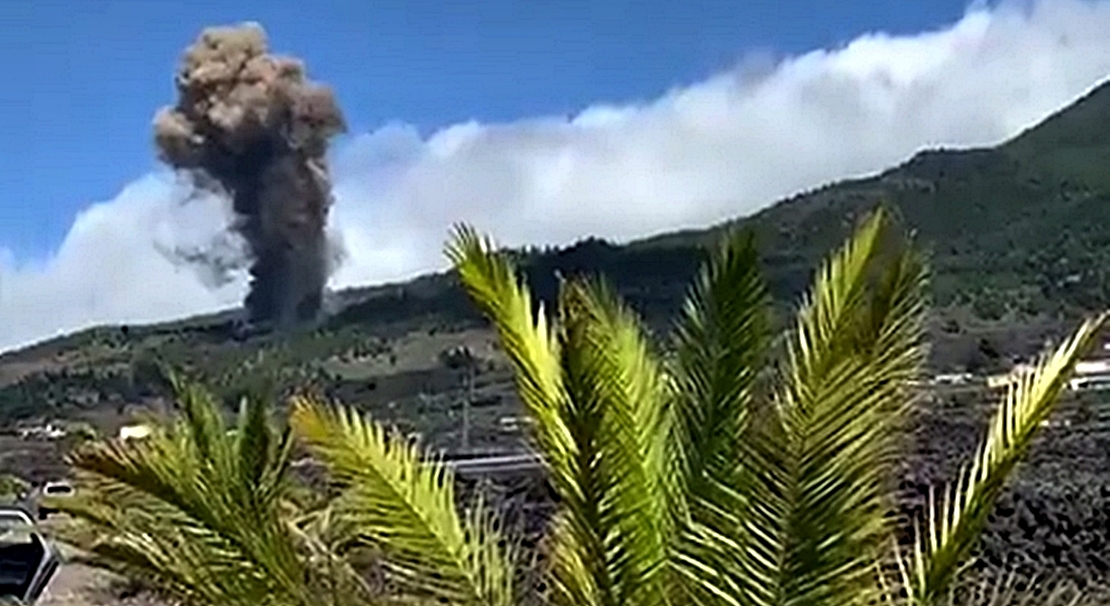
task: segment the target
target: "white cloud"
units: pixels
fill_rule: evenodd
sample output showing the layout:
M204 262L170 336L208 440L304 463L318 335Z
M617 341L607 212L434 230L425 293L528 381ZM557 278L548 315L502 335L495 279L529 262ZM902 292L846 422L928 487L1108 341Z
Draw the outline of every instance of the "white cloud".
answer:
M183 206L184 193L167 174L149 175L127 186L113 201L91 206L77 216L63 244L49 259L20 264L10 254L0 258L0 344L9 345L96 323L111 321L144 322L227 306L242 298L242 283L214 291L205 288L193 269L173 266L155 245L199 243L220 230L222 212L212 212L220 205L201 200Z
M350 139L334 153L337 203L333 217L348 254L332 284L341 287L402 278L444 266L440 249L452 222L466 220L508 244L564 244L589 234L624 239L746 215L794 192L833 180L884 169L928 145L971 146L1001 142L1074 100L1110 74L1110 0L1043 0L988 8L976 4L953 26L912 36L863 35L843 48L816 51L768 65L763 57L643 105L600 103L571 118L541 117L500 124L469 123L450 126L425 139L401 123ZM79 215L61 248L49 259L22 263L0 250L0 348L95 323L162 319L226 306L240 299L245 287L243 278L212 292L192 270L174 267L154 246L199 242L216 234L227 211L214 199L181 206L182 191L163 175L140 178L111 202L95 205Z

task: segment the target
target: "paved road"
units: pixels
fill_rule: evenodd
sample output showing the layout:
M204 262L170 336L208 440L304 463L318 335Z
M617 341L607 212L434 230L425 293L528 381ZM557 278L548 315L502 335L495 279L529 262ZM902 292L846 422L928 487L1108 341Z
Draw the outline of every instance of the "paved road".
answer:
M462 476L471 475L496 475L500 474L538 471L542 470L542 461L538 454L532 453L515 454L448 460L447 465L453 468L457 474Z

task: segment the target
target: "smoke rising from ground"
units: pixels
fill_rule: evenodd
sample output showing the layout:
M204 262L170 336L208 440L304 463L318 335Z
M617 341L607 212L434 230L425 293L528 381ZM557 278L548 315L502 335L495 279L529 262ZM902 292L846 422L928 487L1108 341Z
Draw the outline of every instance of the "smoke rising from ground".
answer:
M333 255L325 230L332 199L326 156L329 139L345 130L345 121L330 89L308 81L302 61L269 55L265 31L254 23L235 27L207 28L186 52L176 78L178 97L177 106L160 109L154 120L155 140L161 160L187 174L194 187L230 197L235 217L230 228L246 242L251 286L245 302L251 323L282 326L310 320L319 313ZM203 266L214 276L224 275L237 264L217 252L231 250L223 245L217 251L175 250L178 261Z

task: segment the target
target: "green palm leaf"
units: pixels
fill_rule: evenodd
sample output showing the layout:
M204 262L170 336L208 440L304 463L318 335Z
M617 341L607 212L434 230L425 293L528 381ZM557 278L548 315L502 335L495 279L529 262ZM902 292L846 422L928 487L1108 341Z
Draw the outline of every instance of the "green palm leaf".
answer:
M788 345L787 366L776 397L777 419L759 442L762 453L752 459L763 467L762 507L750 517L767 539L758 547L767 567L758 574L773 590L771 603L790 604L867 603L875 597L874 564L880 560L889 535L887 465L896 451L895 432L910 402L909 381L917 377L925 358L923 335L926 271L922 258L895 238L882 208L861 225L854 236L819 270L812 293L798 316L797 327Z
M1011 388L969 468L918 528L914 552L893 554L890 467L925 358L926 264L880 208L820 267L791 329L771 343L768 296L751 235L730 234L712 255L691 289L673 339L673 355L660 356L638 317L604 282L577 279L561 282L554 318L547 317L509 259L468 227L458 227L447 250L462 286L500 336L560 506L545 539L547 602L562 606L808 606L903 601L885 587L892 554L910 604L962 603L965 598L1003 604L1015 597L1008 584L961 586L955 582L995 501L1058 399L1073 368L1110 316L1095 317ZM352 410L295 397L288 428L272 427L262 398L247 398L230 432L216 401L200 387L171 377L181 408L181 416L143 441L95 443L71 458L79 473L78 497L58 505L98 533L92 546L105 562L197 604L358 604L374 602L507 606L517 602L517 549L505 542L497 518L479 501L459 512L451 468ZM313 497L289 478L295 435L328 467L340 496ZM369 553L379 560L399 595L384 598L355 562Z
M563 385L559 342L542 307L534 311L531 292L521 280L512 264L505 256L493 253L493 242L479 237L471 227L457 226L452 240L446 248L446 255L455 267L463 287L479 310L491 320L503 347L513 366L517 390L528 414L534 421L534 437L545 456L545 463L551 471L552 481L561 490L570 490L570 486L563 485L564 479L570 477L570 458L575 456L575 445L565 418L567 395Z
M240 430L233 436L226 430L216 401L199 386L172 378L182 416L143 440L95 443L82 448L70 458L80 481L78 497L57 505L99 532L101 539L91 546L96 553L141 577L147 578L187 599L208 603L314 604L319 596L304 580L309 575L286 516L288 485L286 474L290 450L288 438L276 436L265 417L265 403L259 400L246 401L240 415Z
M575 550L591 573L587 588L573 586L587 580L570 574L556 574L553 583L565 603L625 604L663 604L667 591L664 577L669 520L667 506L668 478L664 377L656 355L651 351L638 320L603 283L574 282L565 284L560 295L560 335L565 384L568 394L567 426L571 428L578 457L572 460L571 490L561 494L564 528L573 535L566 543L554 542L555 561L562 561L561 551Z
M950 486L940 504L931 503L924 527L918 524L916 549L903 566L913 602L919 604L936 604L962 564L966 561L1008 479L1030 448L1039 428L1052 412L1073 371L1075 364L1094 346L1098 334L1110 317L1104 313L1083 323L1077 331L1050 354L1041 358L1032 371L1024 373L1012 384L994 417L975 457L956 483Z
M668 493L666 379L637 319L603 284L565 283L560 291L558 325L551 331L542 312L533 316L531 297L510 262L468 228L460 227L448 251L464 286L478 307L491 319L516 370L516 381L526 408L537 419L536 440L548 466L551 481L560 497L561 509L548 538L551 598L561 604L657 604L666 601L665 571L668 525Z
M752 540L744 530L747 509L754 492L748 431L756 380L766 361L769 344L769 297L760 272L757 250L751 233L727 235L701 270L688 297L675 336L673 433L670 443L673 450L675 494L671 496L680 524L673 541L672 563L685 581L675 587L689 603L748 603L765 587L753 579Z
M351 409L325 406L307 399L294 399L290 422L297 434L307 442L345 492L331 506L335 514L344 518L357 534L382 551L385 564L405 595L457 605L508 606L514 602L514 550L500 546L501 538L494 519L480 503L472 507L462 520L456 510L453 475L446 466L433 460L429 462L419 448L399 436L388 437L383 427L364 419Z

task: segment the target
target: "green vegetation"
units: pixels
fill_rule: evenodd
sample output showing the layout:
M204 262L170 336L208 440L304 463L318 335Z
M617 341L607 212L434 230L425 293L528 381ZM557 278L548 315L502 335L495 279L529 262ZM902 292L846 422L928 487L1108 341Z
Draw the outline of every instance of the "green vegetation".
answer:
M30 484L21 478L10 474L0 474L0 503L5 503L12 502L28 492L31 488Z
M270 421L265 400L245 399L234 432L225 427L217 400L193 384L172 381L183 414L145 441L94 443L73 456L83 494L58 505L96 529L90 548L111 565L197 604L310 604L429 603L504 606L536 600L565 606L664 604L937 604L950 602L960 566L967 561L1000 493L1052 411L1077 360L1092 346L1108 315L1089 320L1015 384L974 454L973 463L915 526L913 550L898 551L889 474L925 360L926 264L881 211L863 222L853 237L823 263L783 339L772 339L772 309L751 237L727 236L697 277L665 351L649 338L640 318L605 283L575 277L559 284L552 315L539 310L513 262L467 228L460 229L448 251L469 297L494 324L560 505L544 544L544 588L541 596L525 595L517 574L525 565L524 554L483 503L459 503L450 469L353 409L296 396L284 427ZM332 492L319 495L300 487L290 470L296 449L303 448L329 471Z

